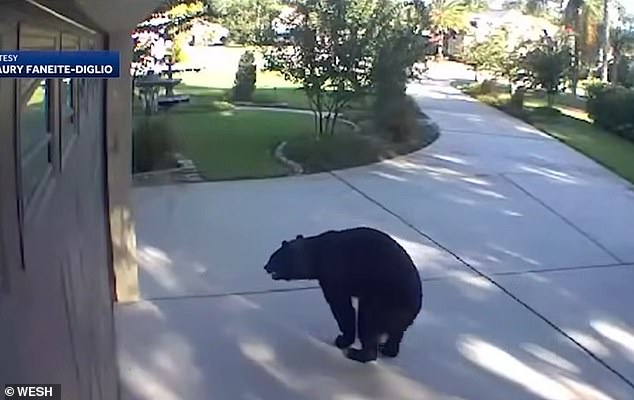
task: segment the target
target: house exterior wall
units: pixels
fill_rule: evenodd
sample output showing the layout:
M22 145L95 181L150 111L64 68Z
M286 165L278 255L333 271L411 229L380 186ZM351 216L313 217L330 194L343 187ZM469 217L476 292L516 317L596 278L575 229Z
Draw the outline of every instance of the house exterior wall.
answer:
M49 156L40 159L46 164L45 173L32 175L38 177L38 187L32 196L27 196L27 182L34 169L25 167L35 158L22 150L32 122L26 120L27 98L21 95L24 80L0 79L0 383L61 383L64 400L118 399L118 379L112 307L115 290L112 269L112 251L110 233L108 172L106 150L106 96L109 90L104 80L75 80L69 90L59 78L51 81L48 91L51 100L48 108ZM108 34L83 29L28 2L11 1L0 5L0 49L9 50L42 43L66 44L69 38L77 38L80 48L104 49L108 44ZM74 113L71 119L65 105L72 94Z

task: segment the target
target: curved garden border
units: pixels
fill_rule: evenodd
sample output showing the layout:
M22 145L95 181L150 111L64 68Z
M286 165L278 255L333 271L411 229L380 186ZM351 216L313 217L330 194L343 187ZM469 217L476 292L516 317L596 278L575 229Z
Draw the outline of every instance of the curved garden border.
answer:
M304 174L304 169L299 163L288 158L283 152L288 142L283 141L275 148L274 155L277 160L291 170L291 175L300 175ZM281 112L286 112L313 115L313 111L309 110L278 106L262 106L241 105L234 107L234 110L255 110ZM430 145L437 140L440 135L439 126L423 113L417 120L421 126L432 127L436 133L435 136L431 140L412 152L417 151ZM355 123L345 118L339 118L338 121L352 127L353 131L358 132L361 128ZM411 153L401 154L401 156L404 156Z
M178 167L170 169L134 174L135 183L139 184L150 183L158 176L164 175L171 176L170 180L183 183L188 182L192 183L205 181L200 175L192 160L186 159L181 155L176 154ZM290 159L284 154L284 150L287 145L287 141L283 141L274 149L274 156L278 162L286 166L289 170L291 175L304 175L304 169L301 164ZM279 106L236 105L231 110L249 110L293 113L309 115L314 115L311 110L302 109ZM417 120L420 125L430 127L435 131L434 135L420 147L415 149L410 152L401 154L399 156L405 156L429 146L440 136L440 131L437 124L423 113ZM351 127L354 132L358 132L360 129L359 125L352 121L342 117L339 117L338 121ZM349 168L357 168L364 165L359 165Z

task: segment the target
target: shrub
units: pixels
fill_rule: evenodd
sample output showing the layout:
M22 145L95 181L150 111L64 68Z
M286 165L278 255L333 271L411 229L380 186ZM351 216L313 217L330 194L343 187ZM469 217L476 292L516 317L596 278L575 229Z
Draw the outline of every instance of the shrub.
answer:
M147 172L155 170L175 167L174 152L177 148L177 144L168 124L162 119L154 117L146 117L139 120L133 132L133 153L132 160L134 173Z
M250 101L255 90L256 76L256 70L254 54L250 51L246 51L241 57L239 62L238 69L235 76L234 86L232 90L232 96L233 100L242 101Z
M598 92L609 86L610 85L606 83L597 78L590 78L580 82L581 87L585 90L588 97L591 97Z
M388 102L382 103L382 107L376 107L376 117L378 125L383 129L385 129L389 135L389 140L395 143L401 143L406 141L420 132L420 125L417 119L421 116L420 111L415 101L410 96L405 96L394 97Z
M553 39L545 34L540 40L528 45L533 48L523 57L522 65L526 69L525 76L521 76L532 83L533 87L544 89L547 94L548 106L553 107L556 94L562 90L564 81L570 66L570 50L565 40L561 38Z
M496 81L491 79L487 79L480 83L472 83L465 87L463 90L467 93L474 96L485 95L490 95L494 94L496 87Z
M176 37L173 42L172 49L173 62L177 63L184 62L187 60L185 51L183 49L184 43L185 45L186 36L181 34Z
M587 103L587 110L589 115L594 121L594 123L617 134L629 139L634 139L634 112L634 91L620 86L594 86L589 92Z
M514 108L517 110L523 110L524 106L525 95L525 91L526 91L524 87L520 87L513 91L513 92L510 98L508 106Z
M483 81L480 87L480 94L485 94L485 95L494 93L496 88L496 81L491 79L488 79Z

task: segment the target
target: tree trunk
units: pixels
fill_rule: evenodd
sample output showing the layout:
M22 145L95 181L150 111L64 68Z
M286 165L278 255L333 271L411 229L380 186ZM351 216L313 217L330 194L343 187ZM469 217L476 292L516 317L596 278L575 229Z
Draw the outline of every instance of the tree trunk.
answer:
M603 0L603 8L604 14L603 18L602 49L602 63L601 74L603 82L608 82L608 64L609 42L609 34L610 30L609 19L609 0Z
M612 83L616 85L619 83L619 70L620 56L618 56L615 52L613 60L612 79Z
M443 60L444 56L444 42L445 36L444 32L441 32L440 34L439 45L437 51L438 58L441 60Z
M331 136L334 136L336 127L336 125L340 112L341 108L338 108L332 112L333 117L332 121L331 130Z
M319 119L319 126L318 135L318 139L321 139L323 132L324 128L323 119L324 119L322 110L321 109L318 111Z
M579 18L579 14L577 13L575 24L574 43L573 73L572 80L572 93L576 98L577 94L578 80L579 73L580 61L579 63L581 50L579 44L579 35L577 31L580 24Z
M550 91L548 92L547 93L547 104L549 108L553 108L555 101L555 93Z

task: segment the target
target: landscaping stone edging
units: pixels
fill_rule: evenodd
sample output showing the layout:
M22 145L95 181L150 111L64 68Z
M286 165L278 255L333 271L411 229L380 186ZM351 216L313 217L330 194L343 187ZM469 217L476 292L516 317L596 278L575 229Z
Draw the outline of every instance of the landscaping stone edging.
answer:
M192 160L186 158L180 153L174 154L177 167L133 174L133 182L140 185L147 184L151 185L159 183L180 182L202 182L206 180L201 176Z
M267 106L259 105L240 105L236 104L235 110L255 110L294 113L309 115L313 116L313 112L310 110L271 105ZM288 167L291 171L291 175L299 175L303 174L303 167L298 163L288 158L284 154L284 149L287 145L287 141L283 141L275 148L274 155L279 162ZM338 121L351 127L354 132L358 132L361 128L354 122L344 118L339 118Z
M303 170L302 166L298 163L294 161L289 159L284 155L283 151L287 144L287 142L283 141L275 148L274 154L277 160L288 167L292 172L293 175L299 175L303 174Z
M417 122L422 125L433 127L435 130L440 131L440 129L439 125L430 118L427 116L423 116L418 118L417 117Z
M274 154L277 160L281 163L285 165L292 171L291 175L300 175L304 173L303 168L300 164L288 158L284 154L284 149L288 143L285 141L279 144L276 148ZM422 115L421 117L417 118L417 122L422 126L432 127L436 133L433 139L428 143L421 148L427 147L437 140L440 135L440 129L439 125L426 115Z
M177 164L179 167L175 179L182 182L200 182L205 181L200 175L193 161L184 157L181 153L176 153L175 156Z

